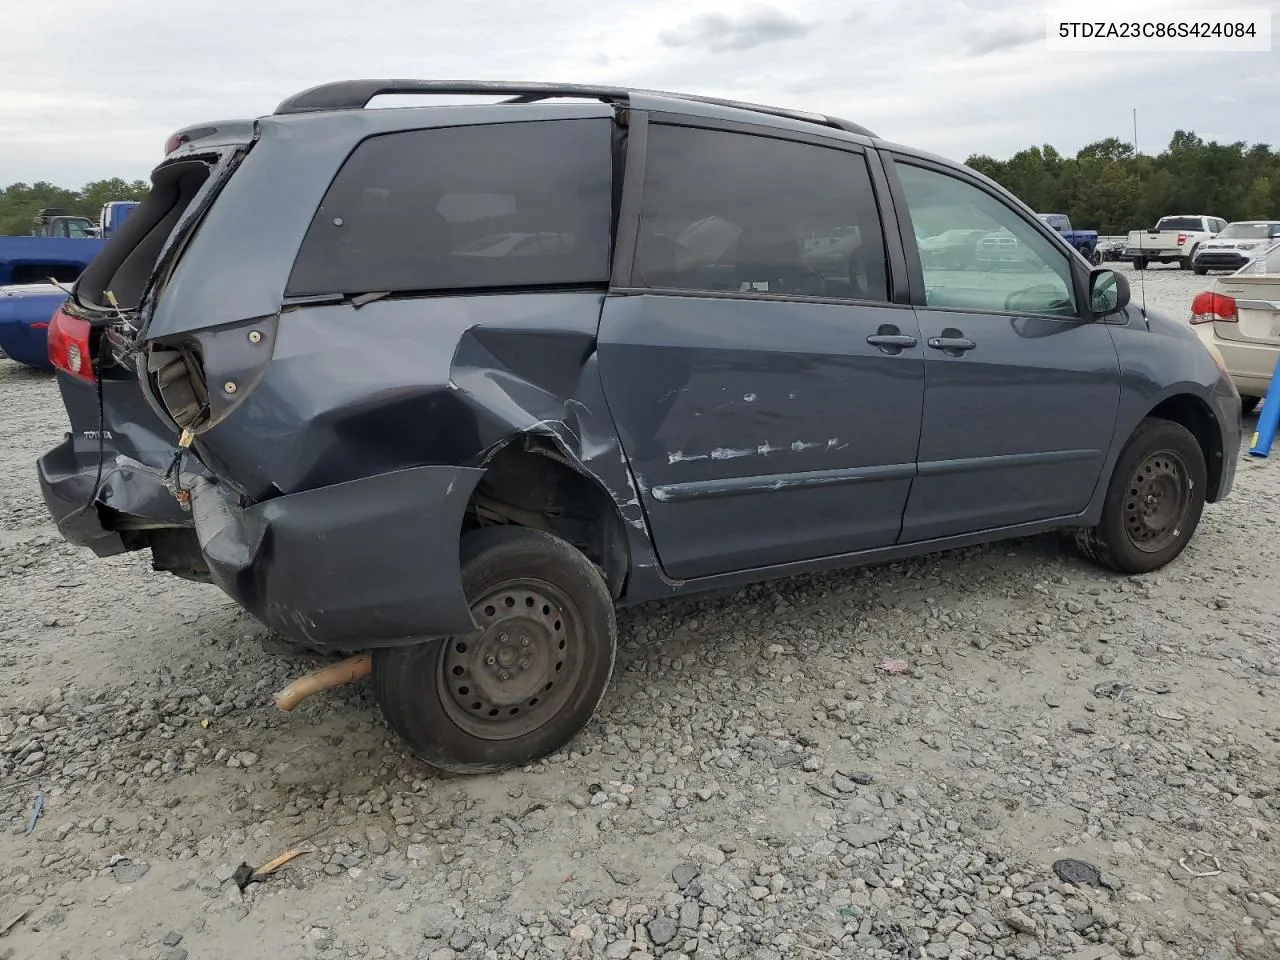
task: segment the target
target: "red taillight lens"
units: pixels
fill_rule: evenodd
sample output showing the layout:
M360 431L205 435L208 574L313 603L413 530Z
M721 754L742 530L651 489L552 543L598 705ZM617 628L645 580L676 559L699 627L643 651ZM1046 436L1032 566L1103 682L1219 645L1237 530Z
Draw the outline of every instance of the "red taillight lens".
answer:
M91 327L88 322L68 315L60 306L51 318L48 330L48 354L50 361L55 368L82 379L92 382L94 378L90 345Z
M1188 238L1187 234L1179 234L1177 241L1178 245L1184 245Z
M1231 297L1210 291L1205 291L1198 294L1193 298L1191 310L1192 316L1190 322L1194 325L1213 322L1237 322L1238 318L1235 300Z

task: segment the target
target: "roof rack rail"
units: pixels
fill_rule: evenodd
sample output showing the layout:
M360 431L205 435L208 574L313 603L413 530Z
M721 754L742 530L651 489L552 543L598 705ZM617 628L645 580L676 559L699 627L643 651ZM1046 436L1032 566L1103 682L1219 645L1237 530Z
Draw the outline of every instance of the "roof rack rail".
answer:
M377 96L391 94L414 95L479 95L510 96L508 103L529 103L560 97L572 97L626 104L632 95L646 95L737 109L825 126L871 138L877 136L863 126L837 117L726 99L679 93L622 87L533 82L420 80L404 79L372 79L339 81L312 87L282 101L274 112L279 115L363 108Z

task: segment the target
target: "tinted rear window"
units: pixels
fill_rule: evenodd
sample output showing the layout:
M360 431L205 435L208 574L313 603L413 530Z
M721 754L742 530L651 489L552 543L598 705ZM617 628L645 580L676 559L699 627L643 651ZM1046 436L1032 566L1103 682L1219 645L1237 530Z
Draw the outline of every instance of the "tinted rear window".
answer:
M1204 222L1199 218L1177 217L1163 218L1158 222L1155 229L1159 231L1189 231L1198 232L1204 230Z
M612 195L611 122L603 118L443 128L382 135L363 141L344 164L327 193L303 241L286 290L289 296L606 283L609 275Z

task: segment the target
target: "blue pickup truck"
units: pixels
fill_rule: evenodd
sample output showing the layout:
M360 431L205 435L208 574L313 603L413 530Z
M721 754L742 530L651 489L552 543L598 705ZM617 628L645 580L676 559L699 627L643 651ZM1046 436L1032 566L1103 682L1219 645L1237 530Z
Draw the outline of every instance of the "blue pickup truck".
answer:
M1089 262L1096 265L1102 262L1102 257L1098 248L1099 236L1096 231L1088 230L1073 230L1068 217L1064 214L1038 214L1040 219L1060 234L1068 245L1079 251Z
M139 201L108 201L102 208L99 219L98 236L108 240L124 223L127 218L139 205Z
M98 235L98 229L90 218L68 214L65 210L45 208L34 218L31 234L24 236L0 236L0 286L45 283L51 280L65 284L72 284L107 241Z
M0 237L0 355L31 367L50 368L47 353L47 330L50 317L67 295L62 288L72 284L107 242L99 233L120 225L135 204L126 209L113 209L100 229L90 218L71 214L64 210L47 208L34 217L31 235Z
M0 357L6 357L22 365L38 369L51 370L52 366L48 356L48 330L51 316L67 298L67 292L57 285L45 283L0 286Z

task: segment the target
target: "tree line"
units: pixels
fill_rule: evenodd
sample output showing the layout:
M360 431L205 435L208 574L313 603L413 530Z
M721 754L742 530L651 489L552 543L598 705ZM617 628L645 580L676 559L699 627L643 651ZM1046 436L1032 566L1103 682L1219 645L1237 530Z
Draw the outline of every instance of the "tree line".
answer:
M987 155L972 155L966 163L1004 186L1041 213L1067 213L1075 228L1096 230L1103 235L1117 235L1152 226L1160 217L1173 214L1205 214L1230 220L1280 219L1280 155L1267 144L1205 142L1192 132L1178 130L1165 150L1156 155L1135 153L1132 145L1113 137L1084 146L1074 157L1064 156L1051 145L1027 148L1002 161ZM149 186L145 181L115 178L89 183L75 191L44 182L14 184L0 190L0 235L25 235L31 232L32 220L44 207L61 207L74 214L96 219L105 201L143 199Z
M1104 235L1118 235L1153 226L1161 216L1179 214L1216 216L1228 220L1280 219L1280 155L1267 144L1205 142L1192 132L1178 130L1165 150L1154 156L1135 153L1132 145L1112 137L1085 146L1073 157L1065 156L1049 145L1021 150L1005 161L979 154L969 157L967 164L996 181L1041 213L1066 213L1076 229L1093 229Z
M42 208L64 208L69 214L84 216L96 221L104 203L114 200L142 200L150 187L144 180L126 181L117 177L86 184L78 190L63 188L47 182L28 183L15 183L0 190L0 236L31 234L34 219Z

